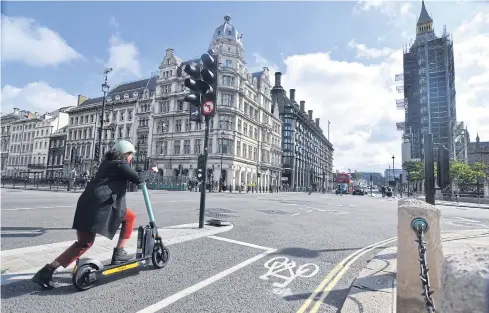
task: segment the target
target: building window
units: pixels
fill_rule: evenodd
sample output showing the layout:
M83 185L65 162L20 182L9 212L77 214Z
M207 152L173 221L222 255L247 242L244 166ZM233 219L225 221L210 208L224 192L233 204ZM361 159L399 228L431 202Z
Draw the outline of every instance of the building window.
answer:
M226 60L226 65L227 67L231 67L232 68L233 67L233 63L232 60Z
M130 96L126 93L125 95L124 93L124 99L128 99L129 97Z
M190 154L190 140L184 140L184 149L183 153L186 154Z
M184 105L182 100L178 100L177 103L177 110L179 111L183 111L184 109Z
M123 122L124 120L124 116L125 112L124 111L120 111L120 121Z
M176 120L176 132L182 132L182 120Z
M174 143L174 155L179 155L180 153L180 140L175 140Z
M201 152L201 139L195 139L194 142L194 154L200 154Z
M234 97L233 96L235 95L228 93L222 93L221 102L222 105L229 106L233 106L233 101Z
M168 153L168 143L167 141L163 141L161 147L161 149L160 154L165 155L169 154Z

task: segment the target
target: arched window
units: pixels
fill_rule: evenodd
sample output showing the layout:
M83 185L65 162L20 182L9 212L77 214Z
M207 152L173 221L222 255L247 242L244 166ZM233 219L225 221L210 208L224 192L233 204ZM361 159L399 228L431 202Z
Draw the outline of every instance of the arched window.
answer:
M137 97L138 96L138 92L134 92L133 95L133 97Z
M107 99L108 102L112 101L112 99L113 98L109 97Z
M129 97L130 96L126 93L125 95L124 93L124 99L128 99Z
M120 96L118 95L117 94L115 98L116 102L118 100L120 100Z

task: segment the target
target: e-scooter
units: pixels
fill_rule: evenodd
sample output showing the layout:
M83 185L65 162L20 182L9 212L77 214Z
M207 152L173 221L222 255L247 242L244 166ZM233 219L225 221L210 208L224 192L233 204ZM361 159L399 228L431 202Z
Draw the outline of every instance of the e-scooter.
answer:
M169 260L169 250L164 245L156 227L152 208L147 190L146 183L142 183L140 186L142 190L149 219L149 225L139 227L138 232L136 258L125 263L114 265L105 265L101 262L97 260L88 258L77 260L72 273L72 281L74 286L79 290L83 291L95 286L96 282L103 278L113 274L132 269L137 269L145 267L150 258L154 267L160 269L166 266Z

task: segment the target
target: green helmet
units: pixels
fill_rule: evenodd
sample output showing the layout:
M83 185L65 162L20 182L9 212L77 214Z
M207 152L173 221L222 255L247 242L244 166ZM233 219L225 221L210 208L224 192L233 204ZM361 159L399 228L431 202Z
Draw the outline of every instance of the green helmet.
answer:
M114 150L123 154L128 153L134 153L136 152L135 148L132 143L126 140L120 140L115 144L113 148Z

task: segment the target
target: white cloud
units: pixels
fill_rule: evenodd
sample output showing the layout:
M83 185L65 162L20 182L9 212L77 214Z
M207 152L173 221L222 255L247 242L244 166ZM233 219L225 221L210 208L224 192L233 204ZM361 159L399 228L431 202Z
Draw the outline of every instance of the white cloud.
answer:
M116 28L119 28L119 24L117 20L113 15L110 19L110 21L109 21L112 26Z
M17 87L9 85L4 86L1 90L1 101L2 113L8 113L12 112L13 108L18 108L40 113L51 112L60 108L61 107L72 106L76 106L77 97L70 94L59 88L53 88L43 81L26 84L24 87Z
M373 49L353 41L348 46L357 49L357 56L378 58L367 63L341 61L333 59L329 53L319 53L288 56L284 61L286 68L281 82L285 89L296 88L296 100L306 100L306 110L313 109L313 116L321 119L321 125L326 135L328 119L331 123L331 140L335 146L334 167L343 170L350 169L382 171L392 163L391 155L396 155L396 166L400 166L401 144L401 132L396 131L396 123L404 120L403 111L396 110L395 99L400 97L395 88L394 75L402 72L402 49L394 50L390 48ZM465 21L458 20L455 24L458 26L453 36L455 43L454 49L456 66L457 114L458 120L467 123L473 139L477 130L484 141L489 139L489 8ZM379 2L370 2L370 8L377 6ZM408 25L412 26L416 19L412 19Z
M139 51L137 47L134 42L126 42L121 39L119 35L112 35L109 41L109 58L105 66L113 68L112 76L118 76L119 79L123 76L141 77L141 65L139 59Z
M39 25L32 19L21 17L11 17L2 15L2 61L13 61L22 62L35 67L55 66L59 64L69 62L78 59L84 58L70 46L66 42L58 33L48 28Z
M359 14L370 11L379 12L385 15L389 18L388 25L399 25L405 21L413 19L415 17L412 11L413 7L411 2L392 1L382 0L360 0L354 5L352 13L355 14Z
M357 43L355 39L352 39L348 44L349 47L355 49L356 51L356 58L375 59L380 57L384 57L389 55L393 53L393 49L386 47L385 47L381 49L372 48L368 48L365 44L361 44Z

